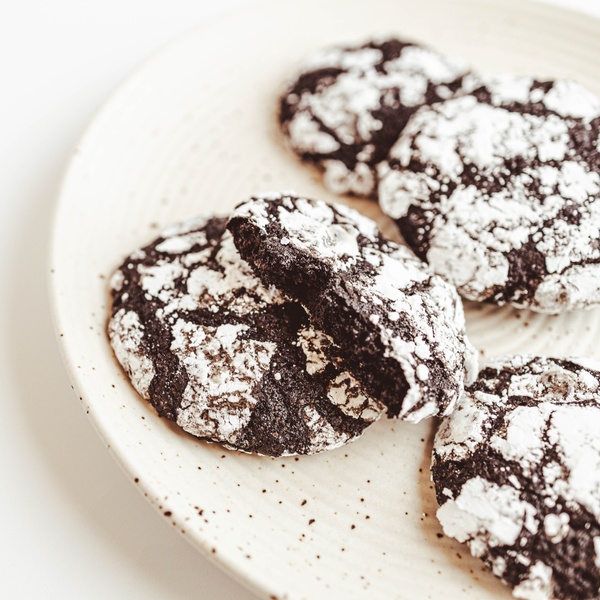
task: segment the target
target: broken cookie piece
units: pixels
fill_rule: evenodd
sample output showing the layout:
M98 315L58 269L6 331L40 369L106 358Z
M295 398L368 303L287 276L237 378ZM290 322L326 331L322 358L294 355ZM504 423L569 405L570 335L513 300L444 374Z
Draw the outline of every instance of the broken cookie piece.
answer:
M454 288L435 275L407 249L383 238L374 222L349 208L285 194L276 194L267 198L254 198L236 208L228 225L239 251L266 285L275 285L305 306L315 326L331 336L339 348L349 369L373 396L380 399L387 407L388 415L416 422L424 418L451 412L466 383L471 382L476 372L476 352L466 338L463 306Z

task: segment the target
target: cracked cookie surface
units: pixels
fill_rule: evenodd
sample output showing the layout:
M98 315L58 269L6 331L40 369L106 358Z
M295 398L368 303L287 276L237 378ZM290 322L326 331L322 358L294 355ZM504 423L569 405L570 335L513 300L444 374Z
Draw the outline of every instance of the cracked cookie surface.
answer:
M434 441L432 475L440 508L437 514L446 534L468 544L473 555L482 559L495 575L514 588L515 597L530 599L590 599L600 597L600 364L583 359L555 359L526 356L498 358L482 370L476 382L468 388L454 413L442 421Z
M436 275L408 249L383 238L374 222L347 207L284 194L275 194L269 197L255 198L237 207L228 225L240 254L248 261L265 284L276 285L305 306L314 325L332 337L338 345L350 370L371 394L387 406L388 415L415 422L427 417L450 412L467 382L474 378L477 361L476 352L466 338L463 308L455 289Z
M575 82L560 80L545 82L522 76L503 76L481 80L468 95L421 109L408 122L386 160L379 165L379 199L382 210L396 221L408 245L439 274L454 284L467 299L524 307L551 314L599 305L600 301L600 101Z
M314 453L339 446L359 436L383 411L382 405L363 393L362 388L341 364L336 347L327 336L310 325L305 310L273 287L264 287L238 255L224 218L193 219L170 228L151 244L129 256L111 278L112 310L107 330L116 356L138 392L155 407L159 415L174 421L189 433L242 451L275 456Z
M324 183L332 192L352 194L363 197L373 197L377 191L375 165L384 158L411 114L420 106L451 97L460 89L463 78L468 71L466 65L461 61L448 58L432 49L413 43L391 38L372 41L357 47L333 47L316 52L308 58L282 96L280 104L280 120L283 132L290 146L303 160L318 165L324 172Z

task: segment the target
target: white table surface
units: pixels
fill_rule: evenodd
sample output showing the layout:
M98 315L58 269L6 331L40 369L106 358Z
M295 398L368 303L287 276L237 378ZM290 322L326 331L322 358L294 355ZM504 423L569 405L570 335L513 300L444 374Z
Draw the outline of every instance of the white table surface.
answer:
M108 454L71 389L56 344L50 318L45 278L49 230L57 188L69 153L101 102L141 60L172 38L194 26L256 0L57 0L21 0L4 4L0 26L0 279L0 381L2 385L0 423L0 597L12 600L32 598L70 600L140 598L147 600L256 599L255 595L242 588L201 555L158 516ZM546 0L600 17L600 0Z

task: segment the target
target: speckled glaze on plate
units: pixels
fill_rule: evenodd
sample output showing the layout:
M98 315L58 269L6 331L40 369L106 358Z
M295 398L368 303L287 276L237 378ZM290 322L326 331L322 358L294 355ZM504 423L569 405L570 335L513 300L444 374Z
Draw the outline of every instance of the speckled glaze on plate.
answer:
M415 425L385 421L375 424L354 444L319 456L277 459L247 456L199 441L161 419L136 395L113 356L105 334L108 301L107 278L129 251L153 239L159 229L185 217L226 210L255 192L293 188L304 195L334 200L321 185L318 173L301 165L290 152L283 149L275 116L278 92L292 70L308 52L327 44L355 43L373 34L395 34L427 43L443 51L463 56L479 69L575 78L600 94L600 22L581 15L522 0L430 0L420 3L404 0L306 0L302 2L271 0L186 35L144 63L99 112L73 155L58 202L51 249L50 288L57 331L68 369L83 405L114 456L151 503L196 546L265 598L510 598L510 593L464 547L443 536L435 518L436 502L429 476L432 422ZM571 354L599 356L600 310L552 317L467 303L468 328L472 340L484 357L514 352L565 356ZM371 201L348 200L356 208L379 219L387 233L394 230Z

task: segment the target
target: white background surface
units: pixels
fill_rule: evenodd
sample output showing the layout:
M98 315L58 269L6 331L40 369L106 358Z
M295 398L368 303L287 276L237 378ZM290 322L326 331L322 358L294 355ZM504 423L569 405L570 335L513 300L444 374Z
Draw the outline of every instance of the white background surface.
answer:
M92 0L84 3L73 0L22 0L4 8L0 26L0 234L0 382L2 386L0 422L0 597L9 599L56 598L61 600L118 598L251 600L255 598L208 562L150 507L108 454L70 388L54 338L47 301L46 282L46 258L54 199L67 157L97 108L118 83L146 56L183 31L256 0ZM557 3L600 16L600 0L552 0Z

